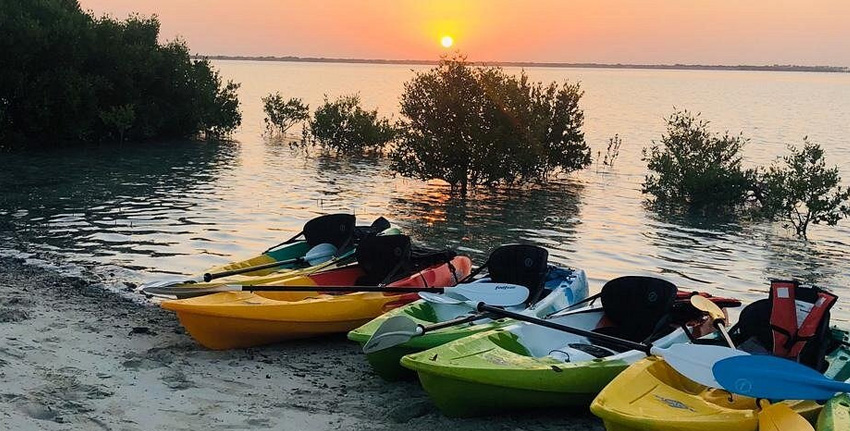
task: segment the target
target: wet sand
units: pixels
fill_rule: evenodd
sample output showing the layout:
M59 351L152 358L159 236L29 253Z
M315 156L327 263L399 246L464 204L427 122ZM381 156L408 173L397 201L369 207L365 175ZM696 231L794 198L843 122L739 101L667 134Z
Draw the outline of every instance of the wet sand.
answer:
M219 352L200 348L182 329L172 314L152 304L137 302L80 278L62 276L52 271L26 265L20 260L0 257L0 429L41 430L232 430L255 429L296 430L500 430L555 431L602 430L601 422L588 413L557 412L469 419L449 419L438 413L416 382L386 383L373 374L357 346L340 336L295 342L262 348Z

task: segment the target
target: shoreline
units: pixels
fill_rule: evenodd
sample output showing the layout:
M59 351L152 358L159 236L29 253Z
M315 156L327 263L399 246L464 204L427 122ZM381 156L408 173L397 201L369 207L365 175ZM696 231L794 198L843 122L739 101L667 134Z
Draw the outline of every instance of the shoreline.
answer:
M385 383L373 373L358 348L342 335L291 342L267 347L228 351L211 351L197 345L183 330L172 313L117 293L82 278L62 275L55 271L28 265L18 258L0 257L0 327L4 328L0 348L0 374L4 383L0 396L0 422L10 429L66 430L71 429L135 430L262 429L334 430L341 429L391 430L396 429L432 431L442 427L466 431L486 429L497 430L552 431L603 430L600 420L587 413L554 412L469 419L449 419L439 413L416 382Z
M691 70L789 72L818 73L832 73L843 74L850 73L850 67L840 66L765 65L712 65L690 64L647 64L546 62L505 61L473 61L472 64L487 66L533 68L574 68L599 69L665 70ZM439 64L439 61L429 60L397 59L368 59L284 56L249 56L207 55L193 54L192 59L204 59L224 61L254 61L310 63L356 64L399 65L422 66L433 66Z

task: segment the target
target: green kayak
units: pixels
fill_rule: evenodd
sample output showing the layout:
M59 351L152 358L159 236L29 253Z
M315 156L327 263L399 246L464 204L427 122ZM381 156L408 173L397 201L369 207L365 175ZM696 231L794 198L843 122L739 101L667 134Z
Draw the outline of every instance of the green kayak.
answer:
M436 347L467 336L501 327L511 322L505 319L493 320L484 318L469 323L436 330L412 338L406 343L387 349L367 354L367 360L379 376L390 381L413 377L413 373L400 365L400 360L403 356ZM550 266L544 283L545 295L530 307L525 306L513 307L511 311L524 312L539 318L567 307L586 298L588 294L587 278L584 271ZM420 300L409 305L395 309L348 333L348 339L364 345L382 324L392 317L404 316L423 326L436 324L466 315L471 312L467 305L452 305L431 303ZM480 281L491 280L485 278Z
M587 338L540 326L523 322L472 335L431 349L403 357L400 364L418 373L420 382L437 407L447 416L462 417L499 413L514 410L578 407L586 407L609 382L630 365L645 357L645 353L597 343ZM668 316L678 316L670 323L683 324L702 314L689 306L688 296L680 294L672 283L649 277L622 277L606 283L601 292L601 304L554 315L548 319L555 323L637 341L651 338L655 346L665 348L677 343L687 343L690 339L681 326L658 324Z
M845 393L836 396L827 402L819 414L816 427L817 431L845 431L850 430L850 394Z

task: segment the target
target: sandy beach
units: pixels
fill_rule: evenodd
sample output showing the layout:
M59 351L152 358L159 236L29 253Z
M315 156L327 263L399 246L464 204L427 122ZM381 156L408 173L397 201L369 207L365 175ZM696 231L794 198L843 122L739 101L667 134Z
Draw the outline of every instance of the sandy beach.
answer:
M144 301L132 301L132 295L120 295L81 278L63 276L53 271L26 265L22 260L0 257L0 428L14 430L231 430L254 429L300 430L423 430L446 429L469 430L603 430L600 422L586 412L558 412L472 419L449 419L438 413L416 382L386 383L374 375L357 347L341 336L295 342L263 348L219 352L203 349L186 335L172 314Z

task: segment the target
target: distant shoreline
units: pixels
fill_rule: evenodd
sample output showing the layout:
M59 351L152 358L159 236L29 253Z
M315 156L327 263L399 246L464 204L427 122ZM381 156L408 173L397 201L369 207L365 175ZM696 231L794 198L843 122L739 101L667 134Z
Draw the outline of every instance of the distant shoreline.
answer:
M850 73L850 67L830 66L769 65L760 66L756 65L702 65L680 64L659 65L647 64L628 64L541 62L496 61L498 62L475 62L483 65L513 67L581 68L606 69L640 69L663 70L698 70L753 71L796 72ZM424 60L366 59L282 56L253 56L195 55L194 58L205 58L213 60L239 60L287 62L336 63L359 64L427 65L435 65L438 61Z

